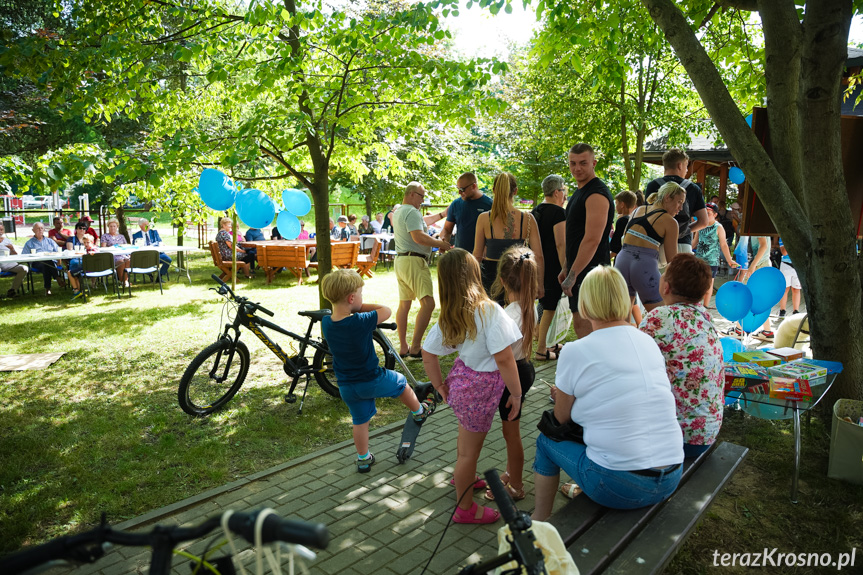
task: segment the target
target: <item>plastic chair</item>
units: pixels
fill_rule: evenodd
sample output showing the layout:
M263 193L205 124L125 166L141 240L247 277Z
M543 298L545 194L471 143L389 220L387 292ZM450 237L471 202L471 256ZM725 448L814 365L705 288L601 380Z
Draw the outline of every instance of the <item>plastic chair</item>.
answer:
M103 280L108 276L111 276L115 293L120 297L119 282L114 263L114 258L112 254L105 252L88 254L82 256L82 278L99 278ZM82 279L82 283L86 286L89 297L90 292L89 283ZM105 289L107 295L107 283L104 282Z
M161 274L159 274L160 259L159 258L160 252L157 250L150 249L146 250L141 250L133 252L130 257L130 267L127 271L128 274L151 274L155 273L158 279L160 290L160 294L163 294L162 281ZM131 296L131 283L128 290L130 298Z

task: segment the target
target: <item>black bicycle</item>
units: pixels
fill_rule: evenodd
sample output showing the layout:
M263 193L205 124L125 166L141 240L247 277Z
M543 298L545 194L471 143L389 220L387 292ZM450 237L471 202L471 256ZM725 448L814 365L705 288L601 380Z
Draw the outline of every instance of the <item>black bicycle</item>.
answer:
M240 339L241 327L248 329L283 363L283 369L292 382L285 399L289 403L296 402L295 388L304 375L306 382L299 410L301 414L311 376L324 391L335 398L340 396L333 368L332 356L325 340L312 337L313 327L326 316L331 314L330 310L299 311L299 315L309 318L309 324L305 336L294 333L258 316L257 311L272 317L274 313L247 298L237 296L230 287L214 274L212 278L219 284L219 288L211 288L224 297L230 323L225 324L224 329L218 340L201 351L191 362L181 378L178 391L178 401L183 411L194 416L208 415L224 407L239 390L247 376L251 360L248 348ZM380 331L381 326L394 329L394 324L383 324L372 334L381 365L390 370L395 367L396 355L388 339ZM300 344L295 354L288 354L264 332L263 328L271 329L290 337ZM310 347L315 350L311 361L305 356ZM235 314L231 320L231 310Z
M11 575L28 572L37 573L58 564L76 564L93 563L102 558L112 543L127 546L150 546L152 550L149 575L167 575L171 570L173 555L179 554L192 560L193 572L234 573L231 553L214 559L211 555L227 544L234 550L229 533L236 533L254 545L259 552L264 551L263 545L280 542L290 543L289 552L307 558L314 558L314 554L303 546L325 549L329 541L329 533L325 524L283 519L268 508L247 513L227 511L221 515L211 517L195 527L165 526L157 525L149 532L135 533L114 529L106 523L103 515L101 524L94 529L75 535L61 537L30 549L12 554L0 559L0 573ZM211 542L199 557L174 548L180 543L201 538L221 526L227 539L219 543Z

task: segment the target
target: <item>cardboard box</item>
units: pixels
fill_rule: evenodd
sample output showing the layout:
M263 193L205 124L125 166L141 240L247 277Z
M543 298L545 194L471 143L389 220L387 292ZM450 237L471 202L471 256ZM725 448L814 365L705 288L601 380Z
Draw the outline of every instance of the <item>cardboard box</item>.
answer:
M753 350L755 351L737 352L733 353L733 359L735 362L746 363L754 363L763 367L769 367L778 365L783 361L779 358L769 354L761 350Z
M807 382L792 378L778 377L771 377L769 395L772 398L797 401L808 402L812 402L812 392L810 386Z
M804 358L804 351L789 347L780 348L771 350L766 350L768 354L778 357L785 363Z
M769 368L768 371L771 377L782 378L788 378L807 383L810 387L822 384L826 382L827 368L806 360L798 360Z
M738 390L736 391L749 390L754 387L764 385L769 382L769 375L766 368L753 363L729 363L725 365L725 379L724 390L727 391Z

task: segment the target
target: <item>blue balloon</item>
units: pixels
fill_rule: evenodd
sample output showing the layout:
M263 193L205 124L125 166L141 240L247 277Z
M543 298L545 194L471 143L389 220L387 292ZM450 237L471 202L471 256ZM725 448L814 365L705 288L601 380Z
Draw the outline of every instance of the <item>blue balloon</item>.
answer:
M207 168L202 171L199 179L198 192L203 202L210 208L217 211L223 211L228 209L234 204L236 192L232 183L226 175L220 171L212 168Z
M779 302L785 292L786 286L785 278L781 271L769 265L754 272L748 281L748 286L753 296L751 311L756 314L768 311Z
M735 184L742 184L745 180L745 174L739 167L733 167L729 170L728 175L729 179Z
M747 313L745 317L741 319L739 323L744 332L751 333L758 330L765 322L769 317L770 309L759 314L754 314L751 312Z
M753 116L750 112L749 116L748 114L745 119L747 124L751 127L752 126Z
M256 189L245 189L237 195L236 204L237 213L242 222L252 228L263 228L269 225L273 220L275 213L275 205L271 198L261 191Z
M738 281L729 281L722 285L717 292L715 301L717 310L723 317L732 322L740 320L749 312L752 304L753 296L748 286Z
M720 341L723 351L723 362L733 362L733 354L736 352L741 352L746 351L746 348L741 341L733 337L721 337Z
M295 216L299 217L308 214L311 208L311 201L305 192L294 189L285 189L282 194L283 203L285 207L285 209Z
M737 263L739 263L741 268L745 270L748 269L749 263L748 251L749 243L749 236L740 236L739 240L734 252L734 258Z
M293 240L299 236L301 229L300 222L297 217L285 209L284 211L279 212L277 220L277 227L281 235L284 239Z

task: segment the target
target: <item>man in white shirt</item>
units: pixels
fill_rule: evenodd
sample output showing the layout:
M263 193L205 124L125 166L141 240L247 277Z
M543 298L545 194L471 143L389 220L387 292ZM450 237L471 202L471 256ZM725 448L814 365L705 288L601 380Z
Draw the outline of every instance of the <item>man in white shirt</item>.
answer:
M437 247L443 252L451 247L449 243L434 239L428 235L426 222L418 209L425 198L426 191L420 183L412 182L407 185L403 203L394 213L392 217L396 255L394 267L398 281L400 302L396 315L396 320L400 345L400 355L404 357L421 358L421 346L423 337L435 306L431 276L428 262L433 247ZM417 315L412 341L409 348L407 341L407 319L413 299L420 300L420 309Z
M382 228L384 217L384 213L378 212L375 216L375 220L370 223L373 229L375 234L379 234L382 232Z
M0 271L15 274L11 287L7 292L6 297L16 297L17 291L21 286L28 271L28 267L15 262L0 263ZM5 236L5 228L2 222L0 222L0 250L7 250L10 255L19 255L13 243Z

